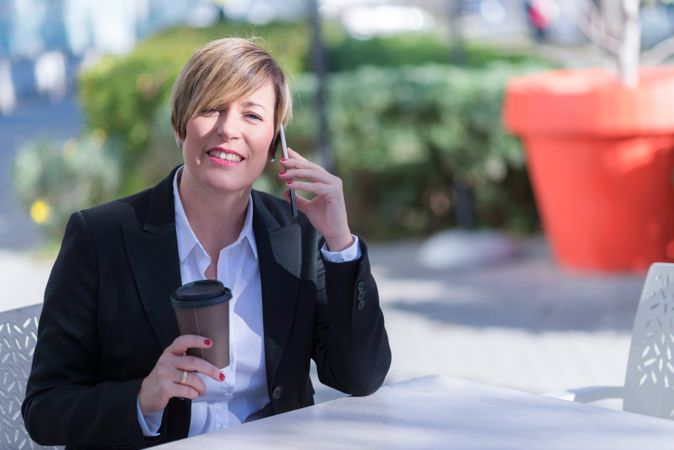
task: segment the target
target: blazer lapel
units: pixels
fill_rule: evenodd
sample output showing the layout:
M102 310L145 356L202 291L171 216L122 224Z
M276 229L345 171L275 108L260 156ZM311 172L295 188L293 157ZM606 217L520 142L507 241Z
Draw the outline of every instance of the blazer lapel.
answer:
M142 305L162 348L168 347L179 334L176 317L170 303L170 297L181 283L175 224L173 188L173 180L176 170L173 170L170 175L151 190L149 206L145 221L140 228L128 226L121 229L131 269Z
M282 226L271 214L259 198L254 193L253 200L254 211L253 226L258 249L261 282L266 369L268 386L273 386L272 381L284 351L293 320L296 305L301 266L301 231L297 221Z

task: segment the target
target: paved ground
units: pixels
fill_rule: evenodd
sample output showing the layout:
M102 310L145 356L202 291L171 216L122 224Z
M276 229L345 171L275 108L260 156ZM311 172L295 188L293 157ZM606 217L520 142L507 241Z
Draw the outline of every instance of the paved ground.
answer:
M544 392L587 385L615 385L623 382L632 323L643 280L641 276L607 276L573 273L562 270L555 265L542 237L520 241L520 256L508 261L485 267L453 271L424 269L417 262L419 243L412 242L390 245L371 245L371 258L380 293L393 353L389 382L430 374L442 374L535 392ZM0 301L0 311L40 301L52 261L5 250L0 252L0 284L7 293ZM317 400L333 398L339 394L327 388L318 388ZM26 282L20 289L19 282Z

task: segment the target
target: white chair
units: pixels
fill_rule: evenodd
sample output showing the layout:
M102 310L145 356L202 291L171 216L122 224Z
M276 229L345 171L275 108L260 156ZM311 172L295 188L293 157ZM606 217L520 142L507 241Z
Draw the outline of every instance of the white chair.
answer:
M598 386L567 390L545 395L577 402L594 402L609 399L623 399L622 410L674 420L674 263L653 263L649 269L640 298L634 324L624 386Z
M25 429L21 412L21 405L24 398L27 379L31 369L32 359L37 337L38 318L42 308L42 303L0 313L0 449L40 449L57 447L42 447L32 441L29 437Z

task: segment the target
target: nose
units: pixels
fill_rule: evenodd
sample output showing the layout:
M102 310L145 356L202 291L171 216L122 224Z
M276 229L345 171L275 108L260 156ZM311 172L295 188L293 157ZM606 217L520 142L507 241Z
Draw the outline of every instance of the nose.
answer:
M241 128L241 122L237 114L236 114L228 108L220 113L216 126L216 133L221 137L226 140L236 139L240 136Z

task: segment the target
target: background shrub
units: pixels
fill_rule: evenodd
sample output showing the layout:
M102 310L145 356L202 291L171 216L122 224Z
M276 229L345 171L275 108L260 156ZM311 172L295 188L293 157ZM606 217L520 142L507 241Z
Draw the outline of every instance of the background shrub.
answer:
M326 33L327 60L329 70L335 72L352 70L365 65L383 67L397 67L407 65L447 64L450 60L451 49L448 42L436 34L429 34L414 33L383 37L375 37L367 40L357 39L347 34L339 28L330 27ZM484 67L496 61L519 63L545 62L523 52L509 49L471 42L466 42L463 66L474 68Z
M538 220L519 142L505 132L501 122L501 108L506 82L514 74L534 70L540 67L501 64L479 69L465 69L448 66L403 67L399 69L365 68L333 75L329 82L330 110L330 131L337 172L342 178L354 228L375 238L391 238L425 234L454 225L455 188L458 183L473 188L475 212L479 226L504 227L522 233L538 228ZM296 87L297 105L294 122L288 131L291 144L302 152L315 148L315 115L310 106L316 83L310 75L299 79Z
M73 139L63 142L57 142L39 139L22 146L17 153L12 172L13 184L19 200L49 240L61 240L67 220L72 212L93 204L101 203L118 194L120 186L120 168L114 147L108 140L104 132L99 130L77 139Z

